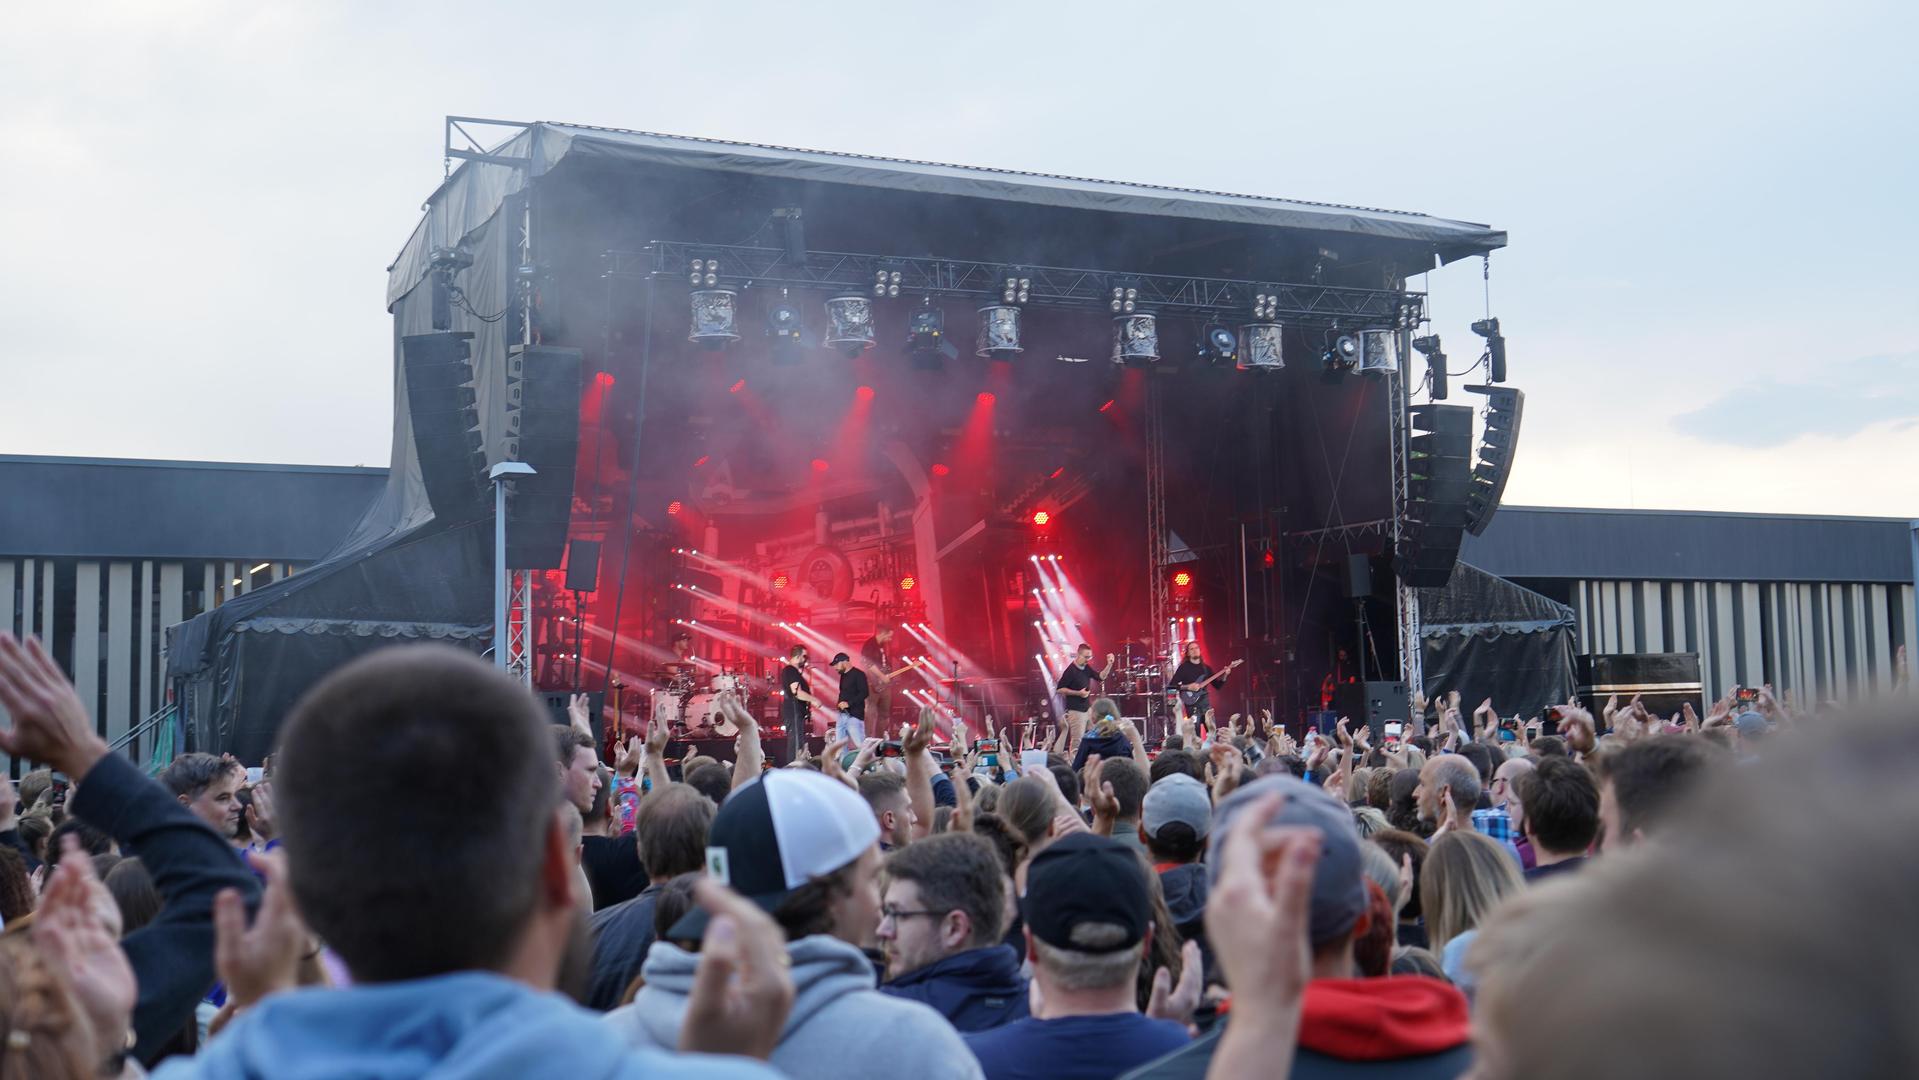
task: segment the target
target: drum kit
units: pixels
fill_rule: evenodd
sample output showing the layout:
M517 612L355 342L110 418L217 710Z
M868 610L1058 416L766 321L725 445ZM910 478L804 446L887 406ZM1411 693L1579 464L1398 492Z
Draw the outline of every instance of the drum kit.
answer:
M736 736L739 729L720 707L721 694L733 694L744 706L749 692L748 680L744 674L726 671L714 675L702 685L691 669L682 668L677 671L663 672L659 678L660 687L651 692L649 717L653 724L667 726L675 738L692 739Z

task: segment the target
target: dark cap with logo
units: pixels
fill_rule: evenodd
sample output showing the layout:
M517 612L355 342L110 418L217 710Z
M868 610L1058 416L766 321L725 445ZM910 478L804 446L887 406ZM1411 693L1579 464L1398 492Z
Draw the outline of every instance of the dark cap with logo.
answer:
M1028 865L1026 891L1019 904L1024 922L1038 940L1059 948L1085 952L1114 952L1140 945L1152 916L1148 869L1133 850L1112 839L1089 833L1073 833L1044 848ZM1074 928L1091 922L1121 926L1126 932L1118 941L1103 941L1097 948L1073 941Z

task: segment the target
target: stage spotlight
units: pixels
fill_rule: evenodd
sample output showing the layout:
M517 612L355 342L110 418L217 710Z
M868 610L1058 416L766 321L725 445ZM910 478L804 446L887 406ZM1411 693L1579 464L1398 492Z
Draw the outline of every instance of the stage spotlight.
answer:
M702 289L691 292L691 325L689 340L710 351L718 351L740 338L736 325L737 311L737 292L726 289Z
M1039 510L1033 513L1031 521L1034 525L1040 527L1045 527L1050 523L1051 517L1047 511Z
M1205 323L1198 348L1200 358L1210 363L1217 364L1236 361L1238 354L1238 337L1230 327L1219 321Z
M875 337L871 301L863 296L846 295L829 299L824 303L829 322L824 343L838 350L850 359L873 346Z
M920 308L914 312L909 321L907 348L916 369L934 371L941 369L945 359L957 356L957 351L944 337L944 311L934 304L931 296L923 298Z
M899 582L899 590L910 592L916 588L917 582L913 576L909 575L901 578Z
M1193 580L1192 575L1188 572L1183 570L1174 574L1172 582L1174 586L1181 589L1185 589L1190 587Z
M1358 334L1359 350L1357 370L1363 373L1382 373L1397 371L1397 362L1392 346L1394 335L1389 331L1364 331Z
M743 391L746 385L746 380L742 378L735 381L729 388L729 393L737 394Z
M683 505L681 501L675 500L667 504L666 511L669 516L679 516L683 509Z
M1276 320L1279 301L1277 287L1265 286L1255 292L1252 316L1257 322L1270 322Z
M1359 339L1353 334L1340 334L1328 344L1322 355L1322 362L1329 371L1350 371L1357 365L1360 349Z
M800 336L802 327L801 311L789 300L787 290L783 288L779 300L769 306L765 314L768 335L777 339L786 339L796 342Z
M874 296L881 298L898 298L902 279L902 272L883 263L875 272Z
M998 361L1009 361L1023 351L1021 343L1021 308L1009 304L978 308L979 321L976 348L976 355Z
M1240 341L1238 353L1237 368L1242 371L1276 371L1284 368L1283 351L1283 329L1281 324L1272 322L1260 322L1243 325L1240 329Z
M1505 383L1507 376L1505 341L1501 332L1499 321L1496 316L1471 323L1470 328L1473 333L1486 339L1488 352L1489 380L1494 383Z
M1111 311L1116 314L1130 314L1135 311L1138 303L1138 289L1136 285L1128 282L1122 282L1112 287L1109 305Z
M824 473L830 470L830 463L824 459L820 458L814 458L810 463L811 469L816 473Z
M1114 320L1113 362L1123 364L1154 363L1160 359L1156 317L1148 312L1123 315ZM1127 302L1130 311L1131 300Z
M783 590L787 588L789 583L789 578L787 574L782 573L774 576L771 582L771 587L775 590ZM785 623L781 623L780 626L785 626Z
M1437 401L1444 400L1448 394L1446 357L1441 348L1440 338L1434 334L1414 338L1412 342L1413 348L1427 360L1430 382L1431 400Z
M854 397L861 402L871 402L877 394L871 386L861 385L856 388Z
M932 476L937 477L944 477L950 474L950 467L942 463L934 463L929 470Z

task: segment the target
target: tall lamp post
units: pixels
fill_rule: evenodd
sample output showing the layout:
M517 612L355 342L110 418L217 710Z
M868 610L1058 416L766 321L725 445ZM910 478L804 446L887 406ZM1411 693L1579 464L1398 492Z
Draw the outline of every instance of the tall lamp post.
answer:
M508 487L514 480L535 475L535 469L525 462L503 461L491 467L489 478L495 488L495 508L494 643L495 665L503 670L508 667L508 606L510 571L507 566L506 528Z

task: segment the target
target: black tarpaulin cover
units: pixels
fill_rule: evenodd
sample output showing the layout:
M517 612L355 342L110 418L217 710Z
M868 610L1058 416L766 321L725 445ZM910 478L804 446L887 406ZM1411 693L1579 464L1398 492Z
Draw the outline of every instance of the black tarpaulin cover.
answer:
M1467 710L1489 697L1500 715L1533 717L1548 705L1568 701L1574 690L1575 615L1570 607L1462 562L1445 588L1419 590L1425 693L1431 698L1457 689Z

